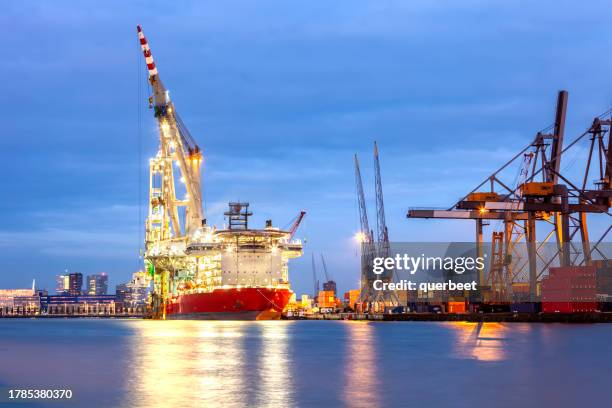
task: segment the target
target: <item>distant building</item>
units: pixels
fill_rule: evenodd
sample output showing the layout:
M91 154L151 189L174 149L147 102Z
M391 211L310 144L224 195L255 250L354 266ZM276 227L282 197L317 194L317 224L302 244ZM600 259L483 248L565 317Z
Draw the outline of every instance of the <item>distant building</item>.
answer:
M0 289L0 307L5 308L13 308L15 304L15 298L33 296L35 291L31 289Z
M323 291L330 291L334 293L335 296L337 293L336 286L336 282L332 280L330 280L328 281L323 283Z
M87 295L106 295L108 291L108 277L106 273L98 273L100 274L87 275Z
M0 289L0 316L7 315L38 315L41 309L41 305L40 301L41 297L47 295L47 291L37 290L35 288L35 283L33 282L31 289Z
M63 275L58 275L56 279L56 293L59 294L63 294L68 293L69 287L69 275L67 274L61 274Z
M42 296L40 300L42 311L49 315L71 316L113 316L116 312L116 299L115 295L99 295L95 296L89 295L85 295L75 296L67 294L66 295L46 296Z
M69 276L69 285L67 293L70 295L74 296L78 296L82 294L83 278L83 277L82 273L70 273Z

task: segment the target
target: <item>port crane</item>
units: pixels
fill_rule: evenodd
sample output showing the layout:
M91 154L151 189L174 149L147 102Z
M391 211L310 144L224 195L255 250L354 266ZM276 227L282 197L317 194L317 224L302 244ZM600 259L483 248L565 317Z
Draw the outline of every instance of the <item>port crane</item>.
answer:
M302 255L302 243L292 239L304 216L304 210L300 213L290 231L281 230L272 226L272 221L267 221L265 229L248 229L248 218L251 214L248 209L249 203L230 203L229 211L225 214L230 220L229 229L221 229L208 225L202 208L201 167L203 158L202 151L180 117L167 89L161 79L148 42L141 27L137 26L138 39L146 64L148 80L152 93L148 105L153 111L159 134L159 148L156 155L149 162L149 188L148 211L145 227L145 265L153 280L152 313L155 318L165 318L168 311L174 312L170 297L188 292L209 293L220 286L239 285L243 282L259 285L273 281L278 288L285 289L288 284L287 260ZM250 277L236 277L240 257L250 259L255 257L253 247L280 262L274 278L261 277L255 272ZM222 270L222 259L236 263L234 268ZM264 266L257 265L260 272ZM230 258L229 253L237 254Z
M303 219L306 214L306 211L302 210L298 216L296 218L289 230L289 240L293 239L293 238Z
M319 281L317 277L316 267L314 253L312 253L311 256L312 271L313 281L313 287L314 293L313 298L316 300L318 296L319 290Z
M202 162L202 151L179 116L168 90L162 82L149 45L141 26L137 26L138 39L144 56L152 95L149 99L149 105L153 110L159 133L159 147L157 155L149 160L149 189L148 212L145 230L145 262L154 280L154 296L153 309L159 310L163 319L163 303L168 295L171 277L169 271L175 271L185 267L184 256L188 241L193 237L202 234L205 223L202 205L202 195L200 169ZM156 273L155 268L161 266L164 272ZM185 190L183 197L178 197L179 190ZM182 183L185 188L179 188L178 183Z
M399 303L396 293L392 291L380 291L374 290L374 281L379 280L390 283L394 278L394 270L388 270L380 275L373 274L373 261L375 257L386 258L390 256L390 245L386 223L378 145L374 141L374 159L376 202L376 240L374 236L374 232L370 229L359 161L357 155L354 156L356 186L361 229L358 235L361 242L361 251L362 255L361 262L361 289L360 302L365 302L371 304L391 305Z
M334 292L334 296L336 296L337 292L337 288L336 283L331 277L331 276L328 272L328 271L325 259L323 254L321 252L320 256L323 269L326 281L324 283L323 287L325 291L332 291Z
M480 270L479 282L484 291L477 300L511 301L515 284L528 283L528 301L537 301L539 282L550 266L590 265L594 256L606 260L610 256L602 251L601 244L612 228L612 134L612 109L594 118L593 123L580 135L564 146L568 92L563 90L558 93L554 124L535 134L534 140L449 208L443 210L415 208L408 209L407 218L456 219L475 220L475 242L480 256L483 248L483 228L489 220L499 220L503 225L503 231L495 232L492 239L493 253L491 268L492 273L486 278ZM561 168L561 161L568 151L587 139L590 141L580 181L574 182ZM600 238L594 241L589 239L587 216L597 218L605 228ZM519 164L519 175L515 185L504 177L512 166ZM545 249L545 244L554 240L556 249L549 255ZM526 254L516 250L522 241L526 249ZM597 178L590 185L589 178L594 172ZM482 189L488 185L488 191Z

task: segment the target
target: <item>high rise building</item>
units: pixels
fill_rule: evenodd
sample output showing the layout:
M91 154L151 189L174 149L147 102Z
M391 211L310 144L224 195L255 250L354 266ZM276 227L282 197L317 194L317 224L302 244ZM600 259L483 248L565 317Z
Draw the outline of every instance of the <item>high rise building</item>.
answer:
M98 273L100 274L87 275L87 295L106 295L108 288L108 277L106 273Z
M66 273L67 274L57 275L56 282L56 290L57 294L64 294L68 293L69 289L69 275Z
M82 294L83 278L83 277L82 273L70 273L69 276L69 281L68 294L72 295L73 296L78 296Z

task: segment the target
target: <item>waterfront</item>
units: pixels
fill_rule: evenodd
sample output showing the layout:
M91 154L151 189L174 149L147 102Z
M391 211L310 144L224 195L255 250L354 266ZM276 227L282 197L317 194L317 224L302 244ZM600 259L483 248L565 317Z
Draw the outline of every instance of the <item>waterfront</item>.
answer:
M446 406L518 406L582 406L603 405L609 398L609 369L612 364L612 325L600 324L584 325L507 323L415 322L285 321L247 322L161 321L76 319L47 320L8 319L0 321L0 381L3 406L174 407L217 406L222 402L227 406ZM74 396L71 401L16 404L7 400L7 388L71 388Z

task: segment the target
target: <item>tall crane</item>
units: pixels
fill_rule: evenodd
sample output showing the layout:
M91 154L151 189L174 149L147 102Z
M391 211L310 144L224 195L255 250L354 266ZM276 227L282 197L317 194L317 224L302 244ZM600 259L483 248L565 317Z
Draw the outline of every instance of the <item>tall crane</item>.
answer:
M612 213L610 209L612 202L612 110L595 117L591 126L568 144L563 144L568 95L568 91L559 91L557 99L555 123L538 133L531 142L452 206L446 210L415 208L408 211L408 218L469 219L476 222L476 246L481 249L483 242L483 226L485 220L500 220L505 224L504 241L503 262L496 267L505 269L505 273L497 275L497 279L506 280L498 288L512 289L513 283L529 283L528 299L533 302L538 300L537 286L550 266L570 266L592 265L594 255L600 260L608 259L607 255L598 248L612 229ZM579 182L573 182L560 166L563 155L582 140L590 140L583 176ZM587 224L587 216L605 228L599 240L590 240ZM503 179L511 165L520 165L519 183L514 187ZM527 260L523 262L515 254L516 243L524 237L526 244ZM543 245L555 237L557 242L556 249L552 255L548 254ZM591 187L588 182L589 177L594 171L598 177ZM517 295L510 290L500 289L499 294ZM479 278L481 284L485 283L482 272ZM489 191L479 190L489 184ZM583 247L578 251L578 239ZM544 238L536 242L538 236Z
M386 258L390 257L390 245L387 226L386 223L381 174L380 166L379 151L376 141L374 143L374 160L375 180L376 202L377 224L377 242L376 247L377 257ZM379 298L381 301L386 302L390 301L399 303L395 291L386 291ZM394 270L388 268L379 278L385 282L391 282L394 277Z
M389 253L389 243L388 232L386 224L384 204L382 186L380 166L378 146L375 140L374 145L374 153L375 175L376 204L377 220L377 241L382 244L380 249L379 247L380 256L387 257Z
M169 94L160 77L147 40L140 26L137 26L138 39L145 59L152 95L149 99L149 106L153 108L159 135L159 148L156 156L150 159L148 215L145 230L145 264L153 279L152 308L154 318L165 318L166 304L175 274L181 270L187 269L187 257L177 255L185 254L185 250L192 239L197 239L208 229L203 218L200 169L202 161L202 152L177 113ZM184 183L185 196L177 198L177 186L180 182ZM178 172L174 173L176 165Z
M311 258L312 264L312 268L314 296L313 297L316 301L319 291L319 281L317 277L315 260L314 253L313 253Z
M372 270L374 250L373 234L369 226L367 211L359 161L356 153L354 157L356 187L360 221L360 231L357 235L361 245L361 287L360 302L372 300L374 296L373 283L374 276Z
M387 226L386 223L381 176L379 154L377 143L374 141L374 155L375 177L376 202L377 222L377 256L379 257L386 258L390 256L390 246ZM393 279L394 271L392 270L388 270L382 276L385 280L390 281Z
M150 100L158 126L160 141L158 153L150 162L150 191L149 214L146 232L146 240L147 244L174 238L189 237L202 225L203 217L200 169L202 161L202 152L177 113L168 91L160 77L147 40L140 26L137 26L138 37L144 56L148 73L148 79L152 89L152 99ZM178 198L173 164L177 166L180 174L179 181L185 184L185 197Z
M330 281L331 280L329 275L324 256L322 253L320 255L324 273L326 281Z
M325 259L323 254L321 253L320 255L324 273L326 281L324 282L323 286L323 290L326 291L331 291L334 293L334 297L337 293L337 288L336 283L331 277L328 271Z

